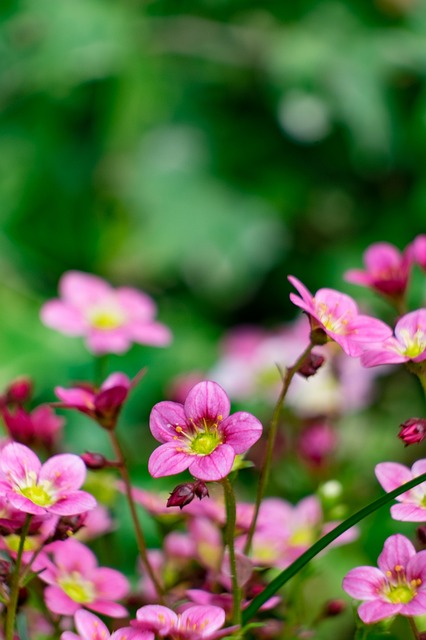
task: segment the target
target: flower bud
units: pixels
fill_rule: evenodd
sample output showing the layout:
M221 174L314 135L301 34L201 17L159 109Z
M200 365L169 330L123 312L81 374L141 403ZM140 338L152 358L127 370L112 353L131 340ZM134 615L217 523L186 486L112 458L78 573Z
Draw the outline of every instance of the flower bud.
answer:
M397 436L405 443L405 447L411 444L418 443L422 442L426 436L426 420L419 418L410 418L400 425L401 432Z
M27 377L21 377L12 382L6 391L6 402L9 404L23 404L31 398L33 389L33 385L31 379Z
M86 452L80 456L87 468L94 470L99 470L107 467L116 466L116 464L106 459L102 454L94 452Z
M75 516L65 516L60 518L56 526L56 528L49 540L49 542L57 541L58 540L62 541L66 540L73 535L83 527L86 515L84 514L80 514Z
M178 484L171 494L167 502L167 507L177 506L181 509L192 501L197 496L200 500L205 497L209 496L208 490L204 482L197 480L198 481Z
M311 353L305 358L302 364L298 369L298 373L304 377L308 378L315 374L319 368L324 364L325 358L319 354Z
M426 547L426 525L422 525L417 528L416 533L418 540L423 547Z
M324 617L334 617L341 614L346 608L346 602L341 599L335 599L327 602L324 607Z
M201 500L205 497L209 497L209 493L206 484L202 481L200 480L194 483L194 492L197 497Z

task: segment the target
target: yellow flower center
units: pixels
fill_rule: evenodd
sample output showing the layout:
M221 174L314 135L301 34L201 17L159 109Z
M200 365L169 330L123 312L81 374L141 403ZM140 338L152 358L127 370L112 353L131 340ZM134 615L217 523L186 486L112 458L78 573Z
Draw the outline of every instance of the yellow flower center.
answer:
M93 583L83 578L79 572L73 571L72 573L61 578L58 582L63 591L74 601L78 603L89 603L94 601L95 597L95 592Z
M191 444L191 450L195 453L201 455L208 455L212 453L221 442L220 436L217 432L207 432L201 433L196 435Z
M388 599L393 603L407 603L411 601L415 595L416 592L410 587L408 586L401 586L391 587L387 595Z
M313 543L315 538L313 530L309 528L305 527L306 528L301 528L295 531L290 537L288 542L293 546L309 546Z
M55 503L54 497L48 492L44 486L35 484L29 486L20 488L20 493L32 502L38 506L43 507L50 506Z
M100 308L91 311L93 312L90 315L90 322L93 328L106 331L115 329L121 326L125 321L124 317L120 310L116 309L110 309Z
M407 330L401 330L400 335L406 349L402 349L402 354L410 358L414 358L418 356L423 353L426 348L426 336L424 332L419 328L414 335L410 335Z

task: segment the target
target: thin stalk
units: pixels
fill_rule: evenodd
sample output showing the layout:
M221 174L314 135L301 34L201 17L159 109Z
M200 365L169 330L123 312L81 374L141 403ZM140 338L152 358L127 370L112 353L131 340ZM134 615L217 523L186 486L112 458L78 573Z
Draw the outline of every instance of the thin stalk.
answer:
M233 624L241 626L241 589L238 583L237 569L235 551L235 542L236 512L236 502L234 492L229 478L225 477L221 482L224 492L226 512L226 523L225 540L228 548L232 583L233 605L233 611L232 616Z
M420 640L420 633L417 627L413 617L409 616L408 619L410 626L411 629L415 640Z
M250 550L254 534L259 513L260 506L265 493L270 471L277 432L283 404L293 378L315 345L311 341L308 346L294 364L294 365L288 368L284 377L282 387L272 416L263 464L260 473L253 516L244 549L246 556Z
M369 515L384 506L403 493L426 481L426 472L374 501L351 516L337 526L321 538L274 579L266 587L259 595L254 598L247 608L243 611L242 618L244 626L254 616L261 606L295 575L312 559L332 542L349 529Z
M5 640L13 640L17 607L20 587L20 573L25 541L29 530L32 517L32 514L27 514L21 533L20 539L14 571L12 578L10 592L9 601L7 606Z
M108 354L103 354L105 355L96 356L94 360L94 375L95 383L98 387L105 379L107 374L108 366Z
M124 453L115 431L108 431L113 448L119 465L118 465L123 481L125 487L125 491L130 510L132 520L136 536L137 545L141 558L143 564L150 578L154 585L160 604L164 604L164 590L157 577L152 567L148 557L147 548L143 532L137 515L136 506L133 498L131 484Z

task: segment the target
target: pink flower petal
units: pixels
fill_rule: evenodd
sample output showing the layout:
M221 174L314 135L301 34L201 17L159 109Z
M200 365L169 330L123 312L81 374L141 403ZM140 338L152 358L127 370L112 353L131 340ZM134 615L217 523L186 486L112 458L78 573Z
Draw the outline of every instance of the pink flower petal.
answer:
M391 617L399 613L403 605L390 603L380 600L375 600L373 601L368 601L361 604L358 609L358 614L363 622L367 624L371 624Z
M122 618L127 617L128 613L127 609L123 606L115 602L107 600L101 599L97 599L97 600L89 604L84 605L88 608L100 614L115 618Z
M91 579L93 570L97 567L97 559L94 553L85 545L75 539L71 538L63 542L62 541L49 545L48 550L53 551L54 555L55 564L61 567L65 573L70 574L75 571Z
M373 367L385 364L397 364L405 362L409 360L409 358L400 354L393 350L388 350L385 346L381 349L373 348L369 349L367 345L361 356L361 362L364 367Z
M352 269L344 272L344 279L348 282L355 284L366 286L372 286L373 281L371 275L370 275L363 271L358 269Z
M419 505L403 503L393 505L390 510L392 518L396 520L410 522L426 522L426 508Z
M130 587L128 580L120 571L106 567L100 567L95 570L91 579L96 588L96 593L99 598L115 600L124 598L129 593Z
M229 415L230 409L230 401L224 389L217 383L210 381L204 381L195 385L189 392L185 402L184 409L188 418L196 423L204 419L216 422L220 415L222 420L226 419Z
M178 451L179 447L179 443L173 442L167 442L156 449L151 455L148 462L148 468L149 472L154 478L177 474L187 469L191 463L192 457L184 452Z
M178 617L170 608L160 605L146 605L137 610L136 614L137 622L135 622L135 627L143 629L161 631L162 636L166 635L169 630L177 626L178 621Z
M244 454L261 436L263 427L259 420L249 413L243 412L236 412L228 417L224 422L220 423L219 431L225 435L225 443L233 447L235 454Z
M82 609L75 613L75 625L78 632L83 638L85 640L106 640L110 635L107 627L98 617L91 613Z
M206 638L222 627L225 621L225 612L222 608L215 606L194 605L185 610L181 615L181 624L183 628L188 628L199 633L198 638Z
M375 472L377 479L383 488L387 492L393 491L394 489L398 488L413 478L413 476L409 468L402 464L391 462L384 462L376 465Z
M313 311L313 302L314 298L310 291L306 288L300 280L293 276L288 276L289 281L296 289L301 296L303 302ZM290 297L293 295L295 298L294 294L291 294ZM291 300L296 304L298 303Z
M156 346L160 347L167 346L172 342L172 334L168 327L161 323L155 322L144 323L136 321L131 321L126 328L130 339L135 342L152 346Z
M41 468L41 464L37 456L26 446L16 443L12 443L7 445L2 449L0 459L0 469L13 484L18 484L23 486L27 486L27 479L29 474L33 474L37 477Z
M53 586L49 586L45 588L44 594L46 605L51 612L61 615L72 615L82 608L82 605L74 601L63 591L59 587Z
M131 340L124 329L105 330L101 330L91 327L86 336L87 347L96 355L100 355L110 353L122 354L129 350L131 344Z
M94 392L86 389L76 388L67 389L62 387L55 387L54 391L56 395L61 401L63 403L69 407L78 409L82 411L92 411L94 408L94 398L95 396Z
M146 323L152 320L156 313L156 306L151 297L144 293L135 289L126 287L119 287L115 293L120 307L126 312L126 316L131 319L135 319L140 321Z
M195 477L201 480L208 481L217 481L226 477L231 471L235 457L234 449L230 445L222 444L215 449L211 454L202 456L194 456L190 457L189 472Z
M62 498L49 508L49 513L61 516L70 516L85 513L94 509L97 505L96 499L90 494L84 491L72 491L67 496Z
M155 439L161 442L168 442L172 440L176 434L175 426L180 426L185 429L187 424L187 420L183 405L175 402L168 401L164 401L156 404L153 408L150 415L150 430Z
M59 284L59 290L61 297L74 306L83 310L95 305L109 297L113 291L112 287L103 279L95 275L77 271L68 271L62 277Z
M148 631L143 631L129 627L125 627L116 631L111 635L110 640L155 640L154 632Z
M86 468L84 463L79 456L72 454L60 454L52 457L47 460L42 467L39 474L39 479L40 483L46 481L51 483L56 491L65 492L76 490L80 488L84 482L86 477Z
M366 599L371 600L376 600L378 596L378 591L380 591L386 581L385 576L377 567L364 566L353 568L345 577L342 584L344 590L353 598L362 600Z
M102 391L119 386L128 389L132 386L131 382L129 378L126 374L120 372L116 372L109 375L102 384L100 390Z
M396 566L400 565L406 567L409 560L416 552L412 543L404 536L400 534L396 534L389 537L385 542L383 550L379 556L378 561L378 566L385 575L387 571L391 571L394 574Z
M40 311L40 316L42 323L46 326L57 330L69 336L83 336L87 328L87 321L79 310L67 303L60 300L50 300L43 305Z
M364 315L357 315L350 323L351 339L364 343L385 341L385 340L392 336L392 329L385 323L375 318Z

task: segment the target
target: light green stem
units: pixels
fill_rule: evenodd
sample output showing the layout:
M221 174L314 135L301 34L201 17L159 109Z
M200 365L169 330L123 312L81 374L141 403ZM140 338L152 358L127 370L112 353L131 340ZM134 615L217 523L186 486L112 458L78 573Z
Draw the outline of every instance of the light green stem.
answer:
M312 559L332 542L356 524L372 513L390 502L403 493L426 481L426 473L425 473L405 483L396 489L379 498L354 514L338 525L331 531L321 538L274 579L266 587L250 604L244 611L242 615L243 621L245 625L256 613L265 602L270 598L287 582L295 575Z
M232 614L233 624L241 626L241 589L238 583L237 569L235 551L235 538L236 516L236 502L234 492L230 480L226 476L221 482L224 492L226 512L226 525L225 540L228 548L232 583L233 605L233 612Z
M9 601L7 606L5 640L13 640L17 607L20 587L20 573L25 541L29 530L32 517L32 514L27 514L21 533L19 545L16 558L14 571L11 584Z
M124 483L126 495L136 536L137 545L141 558L143 564L150 578L154 585L160 604L164 604L164 590L157 577L149 561L145 539L137 514L135 503L133 498L131 484L125 457L119 440L114 430L108 431L113 448L118 462L118 466Z
M294 376L300 368L315 345L311 341L308 346L297 360L294 365L288 368L284 377L281 391L274 409L269 431L264 460L260 473L254 510L244 549L246 556L250 550L254 534L259 513L260 506L265 493L270 471L277 432L283 404L292 380Z

